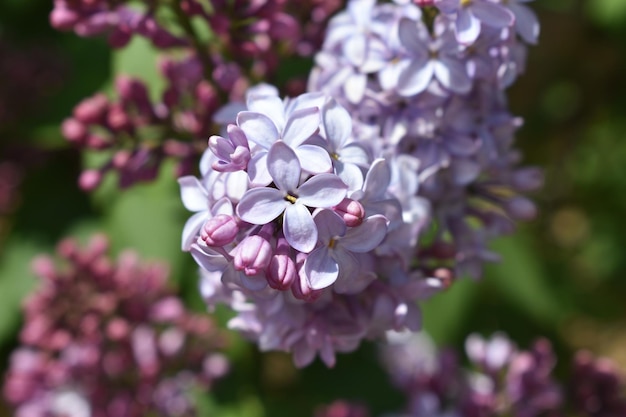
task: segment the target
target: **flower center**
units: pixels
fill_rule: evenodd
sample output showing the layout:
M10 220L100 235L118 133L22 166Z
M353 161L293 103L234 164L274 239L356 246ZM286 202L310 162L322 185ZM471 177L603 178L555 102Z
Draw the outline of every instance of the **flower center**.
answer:
M283 198L287 201L293 204L295 204L297 200L297 196L294 196L290 194L288 194Z
M473 0L460 0L460 4L462 7L466 7L470 5L471 5Z
M331 238L328 244L328 247L331 249L333 249L336 243L336 240L333 238Z

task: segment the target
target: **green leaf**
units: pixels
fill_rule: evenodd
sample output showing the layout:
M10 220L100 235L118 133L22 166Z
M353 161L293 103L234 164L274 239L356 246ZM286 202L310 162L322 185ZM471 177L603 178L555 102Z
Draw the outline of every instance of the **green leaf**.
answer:
M6 242L0 264L0 294L2 294L2 303L0 303L0 340L3 344L12 336L20 321L22 299L33 289L37 281L30 269L32 259L39 254L44 251L43 246L36 243L30 240L21 240L16 239Z
M530 317L542 323L556 323L567 314L563 306L555 302L559 298L548 284L548 280L541 265L541 259L532 248L530 240L520 229L516 236L499 239L493 246L494 251L502 256L502 262L495 264L489 265L487 279L491 284L497 287L504 296Z

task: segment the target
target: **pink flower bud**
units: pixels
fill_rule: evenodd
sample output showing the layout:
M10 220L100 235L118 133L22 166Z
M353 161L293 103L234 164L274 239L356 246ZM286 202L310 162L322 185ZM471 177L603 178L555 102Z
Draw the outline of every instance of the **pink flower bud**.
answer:
M223 246L232 242L235 238L239 230L236 220L231 216L223 214L219 214L206 222L201 231L201 238L208 246Z
M109 109L107 116L107 120L108 124L112 130L117 131L127 131L131 129L133 125L128 115L125 111L120 104L113 104Z
M277 248L276 253L272 257L268 268L266 272L266 277L269 285L273 288L282 291L289 289L296 278L297 273L295 263L289 253L289 243L284 239L280 239Z
M81 122L74 118L67 118L62 122L61 130L63 135L69 142L78 144L82 142L86 139L87 133L87 127Z
M272 255L272 249L270 243L262 237L257 235L253 235L245 238L236 248L234 259L234 265L236 270L243 271L246 275L250 276L259 274L267 268L270 262Z
M99 186L103 178L103 174L99 170L91 169L90 170L86 170L81 173L78 181L79 187L85 191L92 191Z
M106 115L109 102L107 98L104 94L97 94L93 96L83 100L74 108L73 113L74 117L79 121L85 124L95 124L101 122Z
M346 226L351 227L355 227L359 226L362 222L365 215L365 210L361 204L358 201L347 198L345 198L336 206L332 208L345 222Z
M51 26L58 30L71 30L76 23L80 20L80 15L76 11L68 9L65 7L56 5L54 9L50 14L49 19Z

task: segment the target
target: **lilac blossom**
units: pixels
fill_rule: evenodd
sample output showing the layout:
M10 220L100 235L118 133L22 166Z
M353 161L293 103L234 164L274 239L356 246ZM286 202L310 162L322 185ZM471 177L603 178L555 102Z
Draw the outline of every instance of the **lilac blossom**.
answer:
M166 416L194 416L196 411L190 390L208 387L228 370L224 356L214 352L225 343L210 317L191 314L166 284L167 270L163 265L140 262L135 253L123 252L116 261L107 257L108 241L101 236L94 236L86 249L80 249L74 241L68 239L59 244L58 252L65 262L65 268L57 267L53 259L41 256L34 261L34 269L42 281L38 289L28 297L24 305L24 323L19 336L20 345L12 354L3 389L5 398L14 408L15 416L26 417L69 415L78 417L143 416L150 414Z
M237 206L237 215L243 220L249 223L263 225L275 219L284 212L283 223L283 232L286 239L294 249L307 253L312 250L317 240L317 231L308 207L331 207L340 203L345 196L347 187L337 176L330 174L319 174L300 184L301 169L297 154L282 142L276 142L269 150L267 160L267 168L277 188L264 187L251 189L245 194Z
M480 34L482 25L486 25L501 28L509 27L513 25L515 21L515 15L509 10L500 5L489 0L436 0L435 4L443 13L455 15L454 26L455 35L459 43L466 45L473 44Z
M438 279L413 270L409 262L396 262L404 255L415 251L421 229L427 223L428 210L403 216L402 205L391 190L401 188L413 174L397 172L413 167L409 164L399 164L381 157L371 162L372 147L355 141L352 120L346 110L328 96L317 93L281 100L273 87L261 85L250 90L246 106L231 106L223 115L237 122L237 143L250 143L250 164L240 171L226 172L219 163L229 158L225 152L220 160L210 149L206 151L201 164L202 178L184 177L179 180L184 206L195 212L183 231L184 250L188 250L202 269L201 291L208 305L227 303L237 314L228 324L258 343L262 350L284 350L292 353L297 366L306 366L318 355L329 366L334 366L336 353L354 350L364 337L379 337L388 329L419 329L420 315L416 301L429 297L443 287ZM305 171L298 153L300 141L328 159L308 158L308 164L318 164ZM263 185L252 181L255 160L263 160L269 178ZM242 181L225 186L227 178L234 175L246 176ZM398 265L391 273L387 265ZM395 176L388 164L397 167ZM289 144L288 137L300 138Z
M513 231L513 220L528 220L536 214L535 206L524 194L541 186L541 176L536 168L519 167L520 155L513 145L515 130L522 126L521 119L511 115L507 107L504 92L524 70L526 53L525 36L517 36L511 11L502 3L481 0L461 5L460 1L450 2L449 7L435 16L429 33L420 9L411 2L399 1L364 9L371 15L360 19L373 22L367 34L368 46L383 51L379 56L386 65L366 70L347 61L342 45L350 38L342 26L354 20L349 11L342 12L329 23L328 41L316 57L316 65L309 80L309 91L325 91L348 111L352 120L354 141L375 157L393 155L390 165L394 178L388 189L402 204L398 212L408 219L411 213L422 219L424 211L429 212L435 229L432 248L422 247L419 251L424 257L398 249L402 244L401 228L390 227L388 236L377 252L397 253L405 261L444 266L454 263L453 276L468 275L480 277L483 263L496 260L497 256L486 248L490 238ZM457 10L467 7L472 14L477 9L496 10L494 20L474 27L480 29L471 45L460 44L454 32ZM346 74L366 80L357 88L347 88ZM376 30L381 24L388 29L383 34ZM397 162L407 166L399 171L394 166ZM369 197L360 202L367 208ZM507 15L507 22L497 18ZM394 215L385 213L389 221Z

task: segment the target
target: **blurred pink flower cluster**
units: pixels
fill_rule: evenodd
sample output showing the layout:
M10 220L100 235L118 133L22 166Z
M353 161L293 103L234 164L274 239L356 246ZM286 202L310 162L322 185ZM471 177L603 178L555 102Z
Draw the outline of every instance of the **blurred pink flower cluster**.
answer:
M80 249L73 240L65 240L58 245L58 255L65 261L63 266L56 266L53 258L41 257L34 261L34 269L41 280L39 288L24 303L24 324L19 337L21 345L12 353L4 387L4 396L15 408L15 417L57 416L138 417L147 415L172 416L195 416L193 391L207 388L229 368L226 359L215 351L223 347L224 341L214 323L208 316L190 313L167 285L167 270L162 264L141 262L133 252L123 252L116 261L107 257L108 241L102 236L94 236L85 249Z

